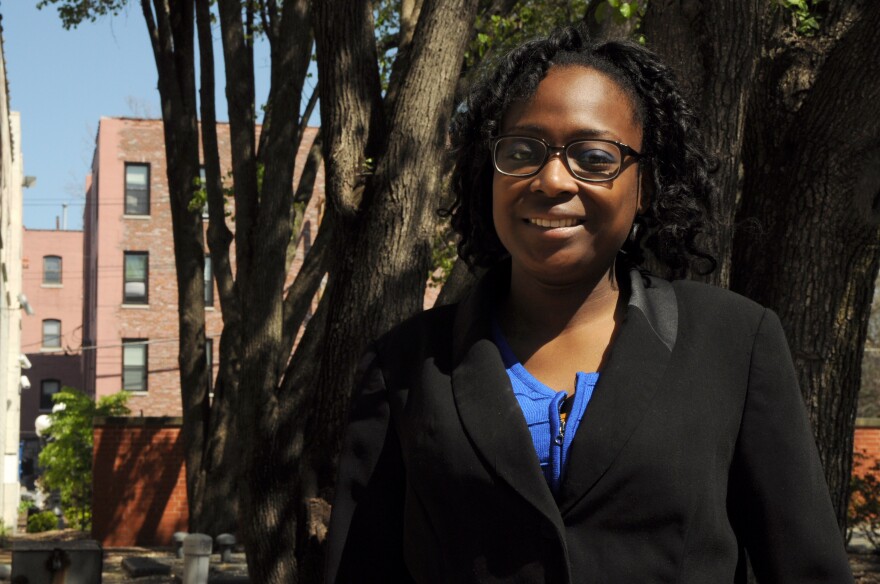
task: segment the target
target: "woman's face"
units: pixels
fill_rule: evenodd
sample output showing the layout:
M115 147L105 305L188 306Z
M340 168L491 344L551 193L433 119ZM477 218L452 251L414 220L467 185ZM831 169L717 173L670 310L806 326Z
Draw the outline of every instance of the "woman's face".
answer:
M641 204L638 165L632 156L624 155L620 174L612 180L604 182L588 182L572 176L561 156L552 156L538 173L529 177L514 177L495 172L493 182L493 222L500 240L512 257L515 270L521 270L548 284L566 284L599 277L611 269L618 251L628 235L637 211ZM626 144L641 153L642 129L636 118L632 101L611 78L593 69L580 66L557 66L551 68L531 99L512 105L503 117L501 134L541 138L551 146L560 147L581 139L606 139Z

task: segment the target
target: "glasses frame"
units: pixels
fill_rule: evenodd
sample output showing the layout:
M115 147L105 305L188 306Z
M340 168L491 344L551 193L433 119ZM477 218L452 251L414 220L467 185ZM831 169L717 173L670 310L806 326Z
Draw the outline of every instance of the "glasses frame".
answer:
M638 161L646 157L626 144L614 140L594 138L581 138L571 141L560 147L554 146L542 138L522 135L502 135L493 139L491 143L491 156L495 170L503 175L519 178L526 178L538 175L552 157L559 157L571 176L580 181L596 183L606 182L616 179L624 169L624 164L628 155ZM611 176L603 178L585 178L578 175L571 169L566 152L573 145L582 142L598 142L615 145L620 152L620 163L615 173ZM546 151L544 159L534 171L522 174L505 172L499 168L496 157L498 144L502 139L515 138L534 140L544 144Z

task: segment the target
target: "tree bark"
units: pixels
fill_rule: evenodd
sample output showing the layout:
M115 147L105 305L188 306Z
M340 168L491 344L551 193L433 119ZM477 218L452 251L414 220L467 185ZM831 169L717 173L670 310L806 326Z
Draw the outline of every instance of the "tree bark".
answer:
M226 92L233 157L232 170L234 184L236 268L237 272L249 273L251 269L250 260L253 255L251 239L257 212L259 198L255 136L254 85L251 50L245 39L244 25L242 21L242 4L240 0L218 0L226 79L235 80L226 84Z
M816 37L796 35L787 13L778 9L753 83L754 96L748 112L743 163L745 179L738 222L750 227L736 232L731 287L776 310L785 327L841 528L845 525L854 426L862 356L878 264L880 204L880 118L875 110L880 94L880 4L869 1L829 1L828 12Z
M320 0L315 2L313 24L315 32L316 52L320 81L320 101L325 169L325 186L328 204L334 208L340 220L348 221L359 209L364 180L379 143L385 139L377 53L373 35L372 2L365 0Z
M290 482L296 471L291 465L282 404L277 391L283 341L283 306L287 251L291 235L291 209L293 202L293 179L300 100L310 54L309 9L307 0L288 0L278 11L278 35L272 41L272 81L259 154L254 151L253 82L251 48L245 35L240 1L220 0L219 6L228 79L237 79L226 86L233 146L233 171L235 184L237 289L242 309L237 427L242 449L240 495L240 524L252 580L266 583L297 582L296 561L293 553L296 517L289 512L291 495Z
M727 288L729 282L734 218L742 187L741 154L744 137L745 112L753 86L755 68L760 49L762 25L773 4L764 0L650 0L643 24L649 47L656 51L675 69L689 101L701 115L708 150L715 159L713 177L718 187L718 199L712 202L716 223L700 240L718 262L717 270L706 277L693 276Z

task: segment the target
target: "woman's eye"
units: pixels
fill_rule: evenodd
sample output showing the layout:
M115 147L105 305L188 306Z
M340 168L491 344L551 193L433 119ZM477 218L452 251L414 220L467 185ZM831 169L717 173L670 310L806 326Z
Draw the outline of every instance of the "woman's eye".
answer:
M579 167L586 169L601 170L613 166L618 162L613 154L601 149L590 149L577 152L574 161Z
M511 145L506 151L505 155L509 160L516 161L529 161L534 159L536 155L535 149L526 144L519 144Z

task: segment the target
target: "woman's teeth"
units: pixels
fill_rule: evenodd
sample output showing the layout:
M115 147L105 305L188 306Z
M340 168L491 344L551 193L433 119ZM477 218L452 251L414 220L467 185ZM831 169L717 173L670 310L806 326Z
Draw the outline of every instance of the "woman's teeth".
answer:
M571 227L576 225L580 222L574 218L570 218L551 220L539 218L530 218L529 222L538 226L548 228L552 228Z

